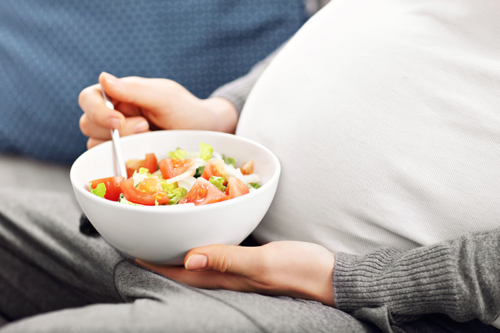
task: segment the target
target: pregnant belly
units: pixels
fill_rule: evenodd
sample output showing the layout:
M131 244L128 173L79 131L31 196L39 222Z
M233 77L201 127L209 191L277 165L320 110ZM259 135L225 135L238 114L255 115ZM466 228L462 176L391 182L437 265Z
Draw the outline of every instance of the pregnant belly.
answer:
M431 33L421 29L421 34L407 34L426 26L418 15L407 21L398 20L398 8L386 14L375 8L373 2L352 1L359 4L360 16L352 15L349 20L334 20L340 9L330 6L315 16L290 42L271 64L255 86L242 112L237 134L260 142L276 153L282 165L282 174L277 194L268 213L254 234L262 242L291 239L320 243L333 251L365 253L384 245L410 248L457 237L468 231L490 230L497 227L500 220L500 114L491 111L500 107L498 82L491 81L491 70L476 62L482 51L465 42L451 45L446 25L434 27ZM457 62L456 47L479 55ZM437 46L428 50L422 40Z

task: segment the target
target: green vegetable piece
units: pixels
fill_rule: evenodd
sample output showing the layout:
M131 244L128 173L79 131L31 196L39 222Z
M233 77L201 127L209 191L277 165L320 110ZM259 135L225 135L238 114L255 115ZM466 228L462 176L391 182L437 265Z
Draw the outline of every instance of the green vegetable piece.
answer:
M255 182L256 183L251 183L250 182L249 187L251 186L255 189L257 189L261 187L261 185L259 185L259 184Z
M149 173L149 169L142 167L139 169L139 174L147 174Z
M99 183L94 190L93 188L92 190L92 186L90 184L90 192L93 194L102 198L104 198L104 197L106 193L106 187L104 183Z
M177 148L174 152L170 151L168 154L169 159L170 158L179 159L185 159L188 154L188 152L179 148Z
M169 192L167 194L169 198L169 205L172 205L176 204L185 197L188 192L185 188L181 187L178 187Z
M211 145L200 142L200 158L208 162L212 157L213 151L213 149Z
M160 184L162 187L164 192L170 192L178 187L178 183L176 182L169 184L168 185L166 180L162 180L161 179Z
M194 175L195 178L201 177L202 173L203 174L205 167L206 166L202 166L198 167L195 174Z
M236 161L235 159L231 157L226 157L223 153L222 157L223 159L225 164L228 165L232 165L234 168L236 165Z
M225 192L226 188L224 185L223 187L224 179L225 181L224 177L219 177L211 176L209 180L209 182L213 184L215 186L220 190L223 192Z

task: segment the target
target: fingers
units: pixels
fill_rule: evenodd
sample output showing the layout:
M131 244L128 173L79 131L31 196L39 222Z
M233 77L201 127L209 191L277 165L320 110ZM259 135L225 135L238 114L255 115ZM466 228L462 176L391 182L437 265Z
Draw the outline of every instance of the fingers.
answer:
M251 282L245 277L229 273L223 273L212 271L195 272L186 270L184 267L169 267L152 265L137 259L136 258L136 263L145 268L184 284L194 287L206 289L224 289L238 291L256 291L256 289L251 286Z
M155 109L158 105L158 97L163 95L170 90L175 89L175 85L168 80L160 80L135 77L118 78L108 73L103 72L99 77L99 82L108 95L121 102L129 103L147 109ZM166 86L167 85L172 85L172 87Z
M89 87L88 87L81 92L79 96L79 104L80 106L91 122L103 127L114 129L121 129L125 121L124 115L118 111L109 109L105 104L103 99L100 85L94 85Z
M261 267L263 259L260 253L260 247L246 247L222 245L212 245L194 249L189 251L185 258L185 268L189 271L209 270L224 273L231 273L247 277L255 274Z
M223 288L233 290L250 290L248 281L251 276L257 274L261 269L261 263L264 259L259 253L259 247L247 247L220 245L212 245L194 249L188 252L184 264L185 268L179 267L165 267L152 265L136 259L137 263L144 267L183 283L202 288Z
M85 113L80 119L80 128L83 134L89 137L93 137L99 139L107 140L111 139L110 130L108 127L104 127L92 122ZM149 124L144 117L129 117L124 119L125 120L121 130L119 130L121 136L126 136L130 135L144 132L149 130Z
M237 291L251 291L273 295L282 295L318 301L326 305L335 306L332 278L335 262L334 255L324 247L314 244L302 242L284 241L280 242L274 242L258 247L248 247L217 245L201 247L189 251L185 258L184 268L180 267L166 267L151 265L137 260L136 262L142 266L174 280L195 287L211 289L225 289Z
M90 138L98 138L102 140L107 140L111 139L110 129L107 127L100 126L90 120L88 115L84 113L81 117L79 123L81 132L86 136Z
M87 142L87 149L90 149L98 145L107 141L109 140L102 140L93 138L89 138L89 140Z
M100 126L95 123L90 121L88 116L85 113L80 119L80 128L83 134L89 137L87 144L87 148L89 149L95 146L111 139L111 133L109 128L104 127ZM144 132L149 131L149 124L144 117L130 117L125 119L125 123L123 127L120 131L120 136L126 136L130 135Z

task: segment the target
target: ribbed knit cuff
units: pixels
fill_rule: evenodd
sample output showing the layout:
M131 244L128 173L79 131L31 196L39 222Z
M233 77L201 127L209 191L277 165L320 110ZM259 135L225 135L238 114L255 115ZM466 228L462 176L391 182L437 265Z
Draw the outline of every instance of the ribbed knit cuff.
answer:
M340 253L336 254L336 259L333 278L336 306L342 311L350 312L363 308L375 308L386 305L393 318L402 318L429 313L445 313L452 316L459 313L458 307L460 303L454 279L457 275L451 249L447 246L437 245L435 246L418 248L404 253L395 249L382 249L367 256L357 256Z

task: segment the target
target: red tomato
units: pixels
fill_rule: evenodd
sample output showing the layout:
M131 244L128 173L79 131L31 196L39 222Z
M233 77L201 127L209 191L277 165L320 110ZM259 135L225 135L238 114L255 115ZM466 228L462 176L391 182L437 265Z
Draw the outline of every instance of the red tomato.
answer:
M239 179L234 177L229 177L228 184L226 189L226 193L229 197L230 199L247 194L249 193L249 189L246 184Z
M147 153L142 167L147 168L149 171L149 173L154 173L158 168L158 164L157 159L154 153L149 153L148 155Z
M109 178L105 178L94 180L90 182L92 190L96 188L98 184L103 183L105 183L104 184L106 188L106 193L104 197L106 199L113 201L118 201L119 197L122 192L120 185L120 183L125 179L122 177L107 177Z
M193 166L195 162L194 159L181 159L167 158L162 160L161 160L159 164L162 175L164 179L169 179L177 176L183 173L192 166Z
M143 181L136 187L134 187L134 182L133 178L129 178L131 179L126 180L121 183L121 187L124 195L127 200L131 202L143 205L155 205L157 200L159 205L164 205L168 204L169 200L167 193L163 192L160 182L156 179L152 178L148 178Z
M224 165L224 161L220 160L212 160L207 163L207 164L201 177L206 178L204 179L209 180L211 176L219 177L223 177L225 178L224 183L225 186L229 177L225 170Z
M141 167L147 168L151 174L152 173L155 172L158 168L157 163L157 159L154 153L148 153L150 154L146 154L146 158L143 160L132 159L127 161L126 163L127 177L129 178L133 176L134 171L138 171Z
M254 162L255 161L251 160L247 162L240 167L240 170L243 175L248 175L253 174L254 170Z
M199 177L191 189L183 199L178 204L193 203L197 206L214 203L227 200L230 198L226 195L211 183L203 178Z

